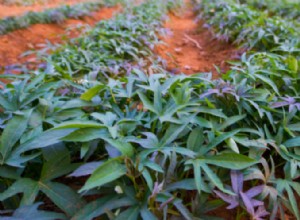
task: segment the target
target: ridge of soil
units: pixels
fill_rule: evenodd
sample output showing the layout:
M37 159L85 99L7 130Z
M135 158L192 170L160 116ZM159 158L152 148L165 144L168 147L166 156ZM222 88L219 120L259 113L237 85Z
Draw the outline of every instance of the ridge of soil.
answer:
M33 25L25 29L17 30L8 34L0 36L0 66L6 66L16 64L22 64L28 62L35 62L35 56L20 57L25 51L31 50L42 49L45 45L45 41L47 40L52 43L61 43L69 39L77 37L80 35L80 31L76 31L76 29L74 29L68 33L69 29L77 25L88 25L92 26L101 20L110 19L114 14L120 10L120 6L116 6L114 7L106 8L102 8L95 12L93 12L91 16L87 16L80 20L74 19L69 19L65 20L62 24L39 24Z
M177 16L173 14L168 15L170 19L165 22L165 28L169 29L173 34L161 38L162 41L166 43L166 45L160 45L156 47L155 52L167 61L167 70L168 70L174 73L181 73L190 74L202 72L212 72L215 79L219 76L214 66L215 65L221 68L221 72L228 70L230 66L225 62L228 60L238 59L243 52L227 42L221 41L214 39L213 34L207 29L203 28L201 23L196 22L196 17L192 11L189 9L181 16Z
M59 6L66 5L73 5L84 2L92 2L89 0L52 0L47 3L43 3L30 5L29 6L15 5L6 5L0 4L0 19L3 18L10 16L20 16L30 11L34 12L38 12L43 11L47 9L61 7Z

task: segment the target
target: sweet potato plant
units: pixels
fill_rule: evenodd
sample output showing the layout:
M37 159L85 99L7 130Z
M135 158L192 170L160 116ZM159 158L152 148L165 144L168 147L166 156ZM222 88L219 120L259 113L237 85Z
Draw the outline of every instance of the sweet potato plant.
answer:
M239 41L239 37L252 26L243 24L260 22L242 16L248 8L224 2L201 5L200 10L206 18L210 18L209 28L227 39L241 43L246 47L255 49L244 54L238 62L232 63L232 69L215 81L208 72L187 76L183 74L173 75L165 70L163 61L152 52L151 48L160 41L158 36L165 33L161 25L167 12L178 6L171 1L164 3L149 1L125 11L120 15L109 21L100 22L94 29L85 32L83 36L59 48L45 59L45 66L29 75L14 76L7 74L1 76L11 80L0 92L1 121L0 160L0 197L3 219L93 219L98 217L105 219L170 219L177 217L188 219L221 219L212 212L224 206L233 211L237 219L271 219L282 218L288 212L300 220L298 200L300 193L300 145L299 54L297 36L297 28L278 34L278 39L269 37L269 31L290 25L289 21L275 22L271 30L268 25L273 25L273 17L259 26L266 34L256 38L254 31ZM262 12L252 11L247 15L260 19ZM220 17L225 17L228 22L218 26ZM234 14L227 13L230 8L236 10ZM258 45L264 45L260 51Z

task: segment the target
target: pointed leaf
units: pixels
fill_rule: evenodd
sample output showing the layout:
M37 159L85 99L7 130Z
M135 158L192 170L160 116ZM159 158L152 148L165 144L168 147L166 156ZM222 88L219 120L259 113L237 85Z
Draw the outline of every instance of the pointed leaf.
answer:
M9 121L4 130L1 136L0 148L0 152L2 156L2 161L5 161L9 154L11 153L12 149L17 142L21 137L25 131L27 127L30 116L30 115L32 111L28 111L23 115L14 115L12 119L10 120Z
M159 114L159 111L158 113L154 106L151 102L147 97L148 96L146 96L141 92L138 93L138 94L140 98L142 101L144 108L148 109L149 110L154 113Z
M300 147L300 137L297 137L290 139L284 142L283 145L288 148L291 147Z
M38 183L35 181L28 178L22 178L13 183L7 190L2 193L0 193L0 200L2 201L15 195L21 193L23 193L23 196L21 201L21 205L32 205L34 202L38 193L39 189Z
M257 161L246 156L240 154L232 153L223 153L225 154L221 154L213 156L206 157L202 159L201 159L204 163L213 165L229 169L238 170L247 168L257 163Z
M193 151L198 151L198 150L202 145L205 139L204 140L203 129L201 128L195 128L190 134L188 138L187 144L187 148Z
M41 191L47 195L51 200L54 204L55 204L69 216L72 216L85 205L85 201L81 198L79 194L78 194L72 189L64 184L51 182L43 183L45 182L39 182L39 184Z
M94 97L104 88L105 88L105 85L97 85L89 89L82 94L80 98L85 101L91 101L93 98Z
M90 175L102 164L104 163L100 161L98 162L90 162L85 164L81 166L68 176L73 177L78 177Z
M139 213L140 211L140 207L138 206L134 206L132 207L131 207L119 214L115 219L116 220L125 220L123 219L130 220L138 220Z
M122 154L123 155L130 157L134 154L134 149L132 145L131 144L124 141L111 139L109 138L102 138L113 147L119 150Z
M218 145L227 139L232 137L236 134L240 132L239 128L238 130L234 130L229 132L224 133L214 139L205 147L201 148L199 153L202 155L204 155Z
M93 172L91 176L86 182L82 189L78 192L82 192L96 187L100 187L121 177L126 174L126 167L119 162L115 159L111 159L101 165Z
M120 198L119 196L113 196L109 195L111 196L106 196L91 202L84 207L75 214L71 219L72 220L92 220L101 215L107 212L107 210L112 211L119 208L124 207L129 207L135 205L135 201L132 200L127 197Z
M31 220L35 219L44 220L52 220L54 219L65 220L67 219L65 215L61 213L50 212L46 211L42 211L38 210L38 206L39 206L43 203L36 203L36 204L28 206L22 206L20 207L16 210L15 211L11 217L1 217L2 220Z

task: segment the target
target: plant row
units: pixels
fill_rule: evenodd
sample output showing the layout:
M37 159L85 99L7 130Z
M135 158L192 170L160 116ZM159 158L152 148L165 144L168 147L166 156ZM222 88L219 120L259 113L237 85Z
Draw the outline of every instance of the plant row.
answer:
M76 19L91 15L91 12L97 10L105 5L104 3L94 2L89 2L87 3L80 3L75 5L69 6L71 5L65 5L58 8L51 9L47 9L41 12L33 12L31 11L21 16L14 16L5 18L0 20L0 35L6 34L9 32L19 29L25 28L31 26L29 25L37 24L56 23L60 23L69 18L76 18Z
M97 138L95 140L63 141L61 139L77 129L58 130L52 133L56 125L76 119L83 123L90 118L93 111L106 111L102 102L107 98L103 97L99 100L96 94L102 92L99 83L114 87L114 79L108 77L117 71L114 59L127 71L123 75L135 68L137 70L145 65L141 58L145 56L144 62L150 60L151 56L150 50L140 51L157 41L157 28L161 26L161 20L166 6L162 7L157 4L144 4L118 16L110 21L104 21L84 35L73 42L82 48L79 52L73 51L75 55L80 52L77 59L98 57L102 58L100 64L94 63L102 68L93 69L83 68L78 72L85 72L85 76L79 80L74 79L62 73L54 61L48 63L46 69L37 71L33 74L16 76L3 75L4 78L15 78L11 83L3 84L0 97L1 108L0 181L0 189L1 211L2 219L92 219L97 216L106 214L110 216L109 210L114 210L119 207L130 206L130 198L121 197L109 188L83 193L75 192L83 186L87 178L72 179L65 176L88 161L93 162L99 167L109 157L104 146L104 142ZM123 124L125 131L130 127L133 121L129 115ZM29 143L30 147L18 155L14 150L22 151L24 143ZM100 50L84 50L92 43ZM51 210L60 210L60 212L50 212L37 209L39 208L49 210L49 205ZM143 209L143 215L150 215L148 209ZM96 133L102 133L102 129L95 127ZM61 52L63 57L64 47L67 51L68 45L64 45ZM59 52L53 54L53 57L60 58ZM30 145L31 140L39 146ZM154 63L149 68L156 70ZM109 169L104 176L111 175ZM110 192L111 197L103 197ZM121 121L117 127L123 127ZM84 172L92 172L84 168ZM106 70L101 69L106 65ZM41 206L41 202L47 202ZM125 151L128 146L124 146ZM91 129L87 126L87 130Z
M300 22L300 3L296 1L284 1L280 0L275 2L270 0L266 0L262 1L255 0L245 1L243 0L239 2L242 3L247 4L255 8L257 8L261 10L267 10L270 14L271 15L275 15L279 16Z
M299 53L299 38L300 28L299 23L293 22L287 19L275 16L271 17L268 14L258 10L255 10L242 4L229 3L225 1L218 1L206 2L203 4L198 4L201 11L200 16L206 20L206 24L208 28L211 26L219 38L222 39L234 41L237 43L243 43L247 49L253 49L261 51L267 51L271 52L277 49L277 53L281 52L287 54L295 51L290 51L287 49L294 50Z
M200 17L207 19L206 27L211 29L215 33L217 38L222 39L229 40L248 49L251 49L261 53L256 56L267 57L267 61L262 58L257 61L259 68L263 62L265 68L271 69L277 65L276 74L293 77L296 84L300 69L300 38L299 40L300 30L299 23L292 22L279 17L269 17L266 13L252 9L244 5L224 2L206 2L200 5ZM276 62L272 62L275 58Z
M256 127L260 130L265 130L266 138L275 143L277 147L287 150L286 153L290 152L289 144L280 142L286 138L292 138L293 141L287 143L292 143L295 148L291 151L294 153L295 158L287 157L277 158L275 163L272 158L277 157L279 152L269 152L261 157L277 167L272 171L275 176L285 182L289 181L293 182L299 186L296 182L299 177L290 175L290 172L299 172L299 166L292 168L291 163L299 164L299 129L292 131L289 127L288 120L295 120L295 125L298 126L299 108L299 96L300 56L299 25L279 17L271 17L265 13L240 4L232 3L228 1L217 2L203 1L200 7L200 17L205 18L207 23L205 26L212 29L218 38L230 40L247 48L252 49L242 56L240 62L232 62L232 70L221 77L225 80L233 80L234 84L239 81L253 81L251 88L254 88L257 94L263 94L263 90L268 92L273 91L261 99L270 103L269 108L260 103L256 103L256 111L262 119L265 112L265 120L270 120L271 124L258 124ZM294 188L295 191L291 190L285 194L282 194L281 190L273 192L281 194L285 197L291 213L298 219L300 218L298 205L293 194L295 192L299 196L300 192L300 188ZM253 213L253 209L249 209L250 201L243 200L243 204L248 213ZM282 120L273 118L279 108L285 108L281 113ZM233 209L232 201L223 195L218 195L225 201L231 204L228 208ZM270 180L269 185L275 185L277 190L281 187L281 183L276 183ZM281 218L284 218L284 209L280 209ZM247 118L254 113L248 112ZM252 175L257 177L261 174L256 173ZM271 142L265 146L274 146ZM270 219L274 219L275 215L270 215ZM270 100L277 96L273 102ZM259 219L257 216L253 219ZM255 204L254 200L251 204Z
M47 0L0 0L0 4L9 5L19 5L26 6L38 3L46 3L49 1Z

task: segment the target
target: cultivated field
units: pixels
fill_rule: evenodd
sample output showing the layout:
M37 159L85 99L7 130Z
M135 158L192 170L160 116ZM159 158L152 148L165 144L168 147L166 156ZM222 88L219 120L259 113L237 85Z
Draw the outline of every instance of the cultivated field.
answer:
M146 0L142 1L128 0L54 0L0 0L0 220L54 220L58 219L87 220L99 219L132 220L223 219L227 220L300 219L300 2L296 0Z

